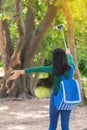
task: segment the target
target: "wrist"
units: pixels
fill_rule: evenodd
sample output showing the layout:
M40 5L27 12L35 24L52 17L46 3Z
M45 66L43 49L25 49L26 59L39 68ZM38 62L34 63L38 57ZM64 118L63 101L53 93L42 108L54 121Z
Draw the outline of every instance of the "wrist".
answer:
M66 54L71 54L70 50L67 48L66 50Z
M25 72L24 70L21 70L21 71L22 76Z

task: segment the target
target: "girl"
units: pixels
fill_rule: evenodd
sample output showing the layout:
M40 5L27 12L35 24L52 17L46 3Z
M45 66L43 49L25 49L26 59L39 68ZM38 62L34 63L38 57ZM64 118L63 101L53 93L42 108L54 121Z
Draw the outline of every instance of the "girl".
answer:
M14 80L20 76L21 75L28 73L41 72L45 72L51 74L53 78L53 89L52 93L50 97L50 105L49 109L50 119L49 129L47 130L55 130L57 129L57 125L59 114L61 115L61 126L62 130L69 130L69 122L70 118L71 110L57 110L54 103L54 99L53 96L57 94L59 90L59 85L61 80L61 76L63 75L67 78L69 77L70 69L70 65L72 65L75 71L75 65L71 54L69 49L67 47L66 52L62 49L58 48L53 51L52 62L53 64L49 66L44 66L29 68L27 68L23 70L16 70L12 71L12 75L9 78L9 80Z

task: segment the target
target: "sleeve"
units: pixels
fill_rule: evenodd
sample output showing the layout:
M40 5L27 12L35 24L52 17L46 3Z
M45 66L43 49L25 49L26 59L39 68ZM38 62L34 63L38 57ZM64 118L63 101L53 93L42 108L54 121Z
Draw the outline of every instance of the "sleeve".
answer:
M72 65L75 71L76 67L76 66L73 60L73 58L71 54L67 54L67 57L69 65Z
M28 73L32 73L41 72L50 73L51 75L52 71L52 65L48 66L44 66L36 67L28 68L24 69L26 75L27 72Z

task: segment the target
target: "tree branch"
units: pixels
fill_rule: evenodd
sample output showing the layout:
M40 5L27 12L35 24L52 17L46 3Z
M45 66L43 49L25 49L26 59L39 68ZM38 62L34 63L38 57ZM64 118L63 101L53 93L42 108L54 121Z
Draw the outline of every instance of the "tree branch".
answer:
M83 43L87 44L87 41L82 40L77 37L75 37L75 40L80 42Z
M29 55L28 52L29 54L30 43L32 36L34 32L35 27L34 22L35 18L35 14L34 10L30 7L28 7L28 9L26 19L25 33L25 41L22 53L21 57L22 63L26 65L28 61L28 59L27 61ZM23 66L24 66L24 65L23 64Z
M7 20L1 21L0 19L0 49L3 63L4 69L4 74L6 74L8 70L10 61L10 58L13 53L13 48L10 37L10 32L9 32Z
M8 23L6 19L4 20L0 20L0 48L2 60L3 62L4 72L5 78L6 76L6 75L8 72L9 65L11 56L13 53L13 47L11 42L10 33L8 26ZM0 11L2 11L3 1L4 0L0 0Z
M25 30L24 24L21 16L21 11L22 7L21 0L14 0L15 4L16 15L14 16L16 20L17 24L18 31L19 35L19 38L17 43L16 50L15 50L13 55L11 59L11 65L13 68L16 64L20 64L21 60L20 62L20 56L23 46L24 42Z
M19 34L20 38L22 35L23 37L25 32L24 29L25 31L23 20L21 16L22 6L21 0L14 0L15 9L16 13L15 17L17 24Z
M35 55L38 48L41 43L42 38L43 40L44 35L47 31L50 26L51 28L51 24L56 15L58 10L60 7L61 6L55 6L55 1L56 2L55 0L53 2L54 4L51 4L48 8L47 12L44 18L41 22L38 29L34 31L36 32L33 33L33 37L32 37L29 51L28 55L28 59L26 59L30 62L28 62L28 66L31 66L34 55Z

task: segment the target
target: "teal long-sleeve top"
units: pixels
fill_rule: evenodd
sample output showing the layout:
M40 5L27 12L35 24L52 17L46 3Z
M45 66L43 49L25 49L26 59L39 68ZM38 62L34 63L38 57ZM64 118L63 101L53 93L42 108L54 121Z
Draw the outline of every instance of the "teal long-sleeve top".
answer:
M24 69L25 73L26 74L31 73L42 72L49 73L49 74L53 75L53 65L49 65L51 66L42 66L38 67L28 68ZM53 88L53 93L56 94L58 93L59 89L60 86L59 86L61 79L61 77L53 76L53 83L54 81ZM68 64L73 66L73 67L75 71L75 63L74 62L71 54L68 54L68 56L67 54ZM65 72L64 76L67 78L69 77L69 72Z

